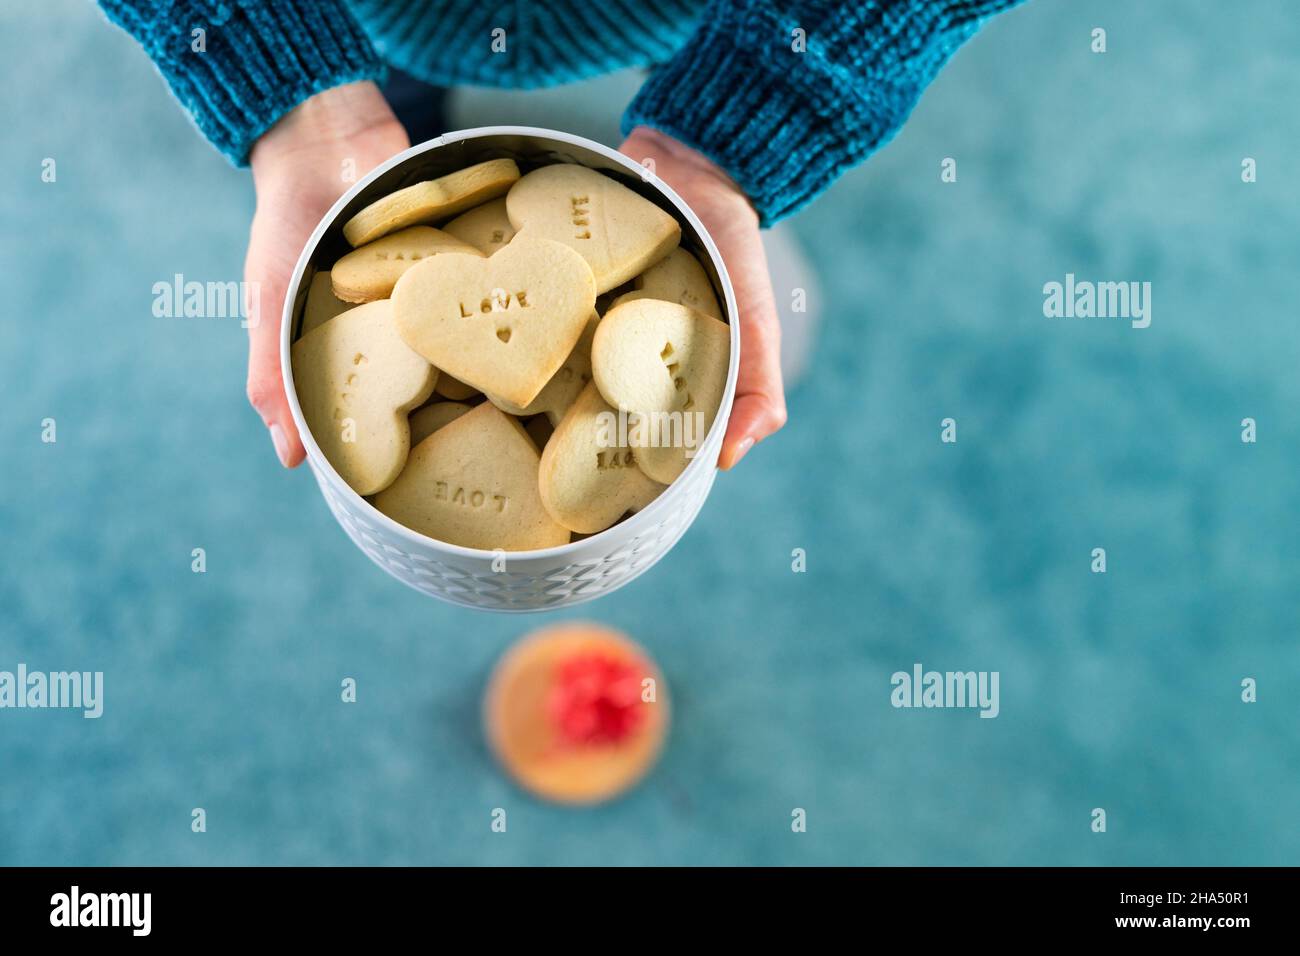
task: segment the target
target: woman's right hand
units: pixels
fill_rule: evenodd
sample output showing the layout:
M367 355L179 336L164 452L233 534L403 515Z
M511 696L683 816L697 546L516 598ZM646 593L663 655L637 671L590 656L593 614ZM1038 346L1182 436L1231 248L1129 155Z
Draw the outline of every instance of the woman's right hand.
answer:
M291 274L306 242L324 214L352 184L379 163L410 146L408 137L377 87L368 81L334 88L312 96L278 121L255 145L249 157L257 196L245 266L245 278L251 300L248 319L250 341L247 397L268 428L279 460L286 467L294 467L304 459L305 451L290 412L280 368L280 320Z

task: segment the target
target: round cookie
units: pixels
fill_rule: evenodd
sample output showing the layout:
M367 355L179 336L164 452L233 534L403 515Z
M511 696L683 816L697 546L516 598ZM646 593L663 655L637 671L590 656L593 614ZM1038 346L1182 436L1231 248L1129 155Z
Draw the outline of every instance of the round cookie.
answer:
M666 683L647 653L620 633L594 623L565 622L533 633L509 649L496 666L485 694L484 719L489 746L508 773L524 788L542 798L562 803L587 804L610 799L633 787L651 769L661 752L671 719Z
M348 302L365 302L389 297L396 283L403 273L421 260L440 253L453 252L471 255L482 255L477 248L433 227L415 226L401 230L359 247L339 259L330 273L334 295Z
M355 248L403 228L453 216L462 211L504 194L521 177L516 163L510 159L493 159L452 173L437 179L418 183L392 193L372 203L353 216L343 227L344 238Z

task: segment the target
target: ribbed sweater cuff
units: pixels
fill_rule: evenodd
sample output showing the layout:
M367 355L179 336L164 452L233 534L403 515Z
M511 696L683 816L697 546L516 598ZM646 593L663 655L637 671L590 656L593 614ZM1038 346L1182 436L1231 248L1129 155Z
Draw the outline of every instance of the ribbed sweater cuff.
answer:
M827 186L843 167L832 149L814 149L823 136L786 79L774 74L763 57L741 49L719 47L714 56L678 56L653 74L626 110L623 119L624 136L637 126L649 126L703 153L735 180L755 206L764 227L792 212Z
M371 44L342 0L317 0L308 12L295 3L268 3L257 0L183 0L171 4L126 0L101 0L107 16L139 41L205 137L236 165L246 165L253 143L284 114L315 93L354 81L382 78L384 69ZM194 50L195 30L203 30L203 52Z
M920 94L956 46L978 27L970 9L956 18L941 5L915 0L878 6L845 4L832 35L810 36L806 52L793 51L791 26L772 5L724 2L716 2L694 36L671 60L655 70L628 108L622 121L625 135L638 125L650 126L703 153L725 170L748 195L765 227L793 213L824 191L838 176L885 143L903 123ZM973 0L965 5L982 13L1012 5L1018 0Z

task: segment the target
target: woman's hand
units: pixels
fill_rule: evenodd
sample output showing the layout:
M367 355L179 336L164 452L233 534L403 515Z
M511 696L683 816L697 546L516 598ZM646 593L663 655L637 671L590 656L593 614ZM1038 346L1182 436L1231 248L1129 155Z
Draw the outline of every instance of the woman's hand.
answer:
M280 319L291 273L312 231L339 196L369 170L411 144L376 85L366 82L338 87L313 96L286 115L255 143L250 159L257 199L245 265L245 279L256 298L249 310L250 347L247 386L248 399L265 422L282 465L294 468L306 454L290 413L280 367Z
M779 357L780 327L756 213L737 185L718 167L701 154L649 127L636 127L620 149L637 163L654 160L653 171L685 200L705 226L720 251L735 291L743 342L736 395L718 463L724 470L734 466L755 443L779 430L787 420Z

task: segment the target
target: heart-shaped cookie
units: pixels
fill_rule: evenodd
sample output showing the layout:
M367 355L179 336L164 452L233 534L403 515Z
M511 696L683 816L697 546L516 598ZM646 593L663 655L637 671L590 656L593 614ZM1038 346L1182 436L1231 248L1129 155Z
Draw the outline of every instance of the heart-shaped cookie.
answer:
M423 402L432 391L437 371L403 342L394 325L391 301L381 300L350 309L303 336L292 344L291 358L295 389L309 429L325 456L346 483L362 496L372 494L390 485L402 469L409 450L408 411Z
M390 194L372 203L353 216L343 227L344 236L352 246L357 247L403 228L445 218L502 195L521 177L518 168L512 159L497 159L484 162L433 180L418 183Z
M711 283L702 265L692 254L679 246L663 259L648 269L634 280L634 290L617 298L613 304L644 298L673 302L690 307L718 319L723 316Z
M545 414L553 426L557 425L586 384L591 381L591 346L600 315L593 313L573 350L561 366L534 399L525 406L515 405L498 396L487 395L488 399L509 414L524 418Z
M396 481L372 500L376 508L404 526L438 540L470 548L513 551L552 547L570 542L570 532L553 521L541 503L537 480L539 456L536 448L519 423L486 401L433 433L411 450L407 463Z
M649 504L664 490L664 486L648 478L636 464L637 451L622 442L617 413L604 401L594 383L590 383L580 394L547 442L542 453L538 479L542 502L555 521L575 532L594 533L610 527L629 511L637 511Z
M482 255L477 248L433 227L415 226L393 233L355 249L338 260L330 273L335 296L347 302L366 302L389 297L399 277L419 261L439 253L454 252L470 255Z
M728 372L730 329L725 323L685 306L653 299L637 299L616 304L604 317L596 331L592 352L593 378L606 402L629 415L639 464L648 477L666 484L675 479L700 447L720 408Z
M559 241L579 252L591 267L599 293L624 283L667 255L680 241L680 226L672 216L613 178L583 166L558 163L529 172L512 186L506 198L509 220L519 232Z
M355 303L343 301L336 297L333 292L330 272L324 271L315 273L309 287L304 309L300 335L304 335L338 315L355 307Z
M505 197L475 207L442 226L444 231L477 248L486 255L491 255L510 242L516 231L511 224L507 214Z
M409 414L408 418L410 426L410 443L413 448L434 432L469 411L473 407L459 402L445 401L426 405Z
M436 255L409 269L397 283L392 297L398 330L408 345L436 366L464 383L523 407L533 400L572 352L594 308L595 291L591 271L582 258L567 246L550 240L519 236L490 258L449 253Z

